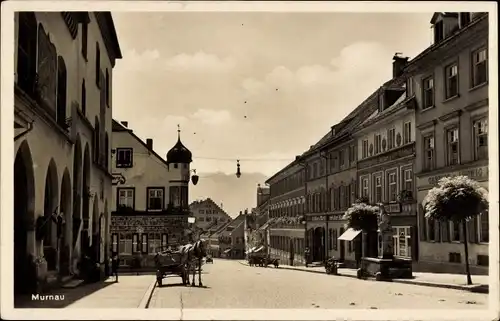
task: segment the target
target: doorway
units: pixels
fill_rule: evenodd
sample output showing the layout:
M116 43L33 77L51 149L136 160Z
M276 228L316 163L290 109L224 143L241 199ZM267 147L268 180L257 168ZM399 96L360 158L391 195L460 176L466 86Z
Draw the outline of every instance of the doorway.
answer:
M31 265L28 248L28 225L33 214L34 200L34 177L32 161L30 151L27 143L23 141L16 155L14 166L14 261L14 295L26 294L32 291L36 283L35 275L31 275L33 271L28 271Z

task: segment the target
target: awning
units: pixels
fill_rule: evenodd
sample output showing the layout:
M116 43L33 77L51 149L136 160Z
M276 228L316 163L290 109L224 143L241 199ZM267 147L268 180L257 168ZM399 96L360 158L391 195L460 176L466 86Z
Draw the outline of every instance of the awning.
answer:
M258 247L258 248L254 250L254 253L257 253L264 249L264 246L262 246Z
M231 248L227 249L222 253L229 253L231 250Z
M351 228L348 228L339 238L338 236L338 240L351 241L355 239L361 232L361 230L355 230Z

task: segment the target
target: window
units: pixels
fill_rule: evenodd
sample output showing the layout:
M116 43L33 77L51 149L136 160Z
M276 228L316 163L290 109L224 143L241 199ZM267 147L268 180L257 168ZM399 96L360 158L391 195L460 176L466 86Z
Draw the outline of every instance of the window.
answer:
M318 175L318 164L317 162L313 164L313 178L316 178Z
M377 154L381 152L381 136L380 134L376 134L374 138L375 150L375 154Z
M133 167L133 152L132 148L117 148L116 153L116 167L119 168L128 168Z
M474 122L474 156L475 160L488 159L488 121L486 118Z
M37 29L38 27L36 18L34 12L19 12L18 40L17 79L17 83L19 87L29 94L33 94L34 85L37 71Z
M339 161L341 169L342 168L343 168L345 164L345 155L344 150L340 150L339 153L339 157L340 161Z
M387 134L388 138L388 149L391 149L395 147L395 128L391 128L393 129L389 129Z
M445 68L446 78L446 95L445 97L446 99L454 97L458 95L458 66L457 64L453 64L451 65L450 65Z
M471 20L471 16L469 12L462 12L460 13L459 14L459 24L460 28L462 28L469 24Z
M133 235L132 244L132 252L135 253L139 251L139 235L138 233L134 233Z
M404 170L404 190L407 191L412 192L413 190L413 177L411 168L406 170Z
M146 234L141 234L142 242L142 247L141 249L143 254L147 254L148 252L148 235Z
M436 22L433 27L434 27L434 43L437 43L444 39L444 31L443 20Z
M489 256L487 255L477 255L477 265L480 266L484 266L488 267L489 265Z
M81 93L81 110L84 116L85 114L86 116L86 91L85 78L82 82Z
M160 188L148 188L148 210L158 211L163 209L164 195L164 190Z
M430 108L434 106L434 84L433 77L429 77L423 80L423 109L425 109Z
M119 188L117 189L118 197L118 206L128 207L130 208L134 208L134 189L132 188Z
M451 241L456 242L460 242L460 235L461 223L451 222L450 223L451 229L450 227L451 235Z
M397 200L397 186L396 173L389 173L388 176L388 198L389 202L393 202Z
M204 210L199 210L200 215L201 214L204 214Z
M434 156L434 137L433 135L429 135L425 137L424 138L424 169L426 170L430 170L434 169L434 163L435 165Z
M368 157L368 139L367 141L366 139L362 141L362 158L364 158Z
M427 239L430 241L436 241L436 224L435 220L429 219L427 219L427 223L428 227L427 232Z
M165 233L164 232L161 236L161 243L162 247L166 247L168 243L168 235Z
M382 177L380 176L376 176L375 179L375 187L374 185L375 191L375 203L380 203L383 201L382 198Z
M105 98L106 106L109 107L110 89L110 85L109 74L108 69L106 69L105 78Z
M117 233L113 233L112 236L112 252L114 253L118 253L118 235Z
M362 178L362 196L367 198L369 197L369 193L368 178L364 178L363 180Z
M411 137L412 133L411 126L411 122L406 122L404 123L403 138L403 144L407 144L411 142Z
M393 227L393 241L394 255L398 257L411 258L411 231L410 227Z
M57 122L63 129L67 129L68 127L66 120L67 98L67 75L66 66L63 57L59 55L58 59L57 80L57 107L56 118Z
M459 143L458 128L454 128L447 131L447 164L448 166L453 165L455 165L459 163Z
M479 225L480 225L478 230L479 232L479 242L484 243L488 243L489 241L489 221L488 212L486 212L479 215Z
M82 22L82 46L81 51L83 56L87 61L88 43L88 24L84 22L83 24Z
M485 48L476 51L472 53L472 88L480 85L486 83L488 70L487 63L487 53Z
M101 88L100 77L101 68L100 63L100 50L99 45L100 44L96 43L96 55L95 60L96 58L95 65L95 70L96 84L98 88Z
M350 163L352 163L356 161L356 145L353 145L349 147L349 159Z
M127 255L131 255L132 253L132 235L130 234L120 234L120 243L119 247L120 251L120 254Z
M457 252L450 252L449 255L449 262L452 263L461 263L461 254Z
M332 249L336 251L338 248L338 243L337 241L338 237L337 233L337 229L333 229L332 245Z

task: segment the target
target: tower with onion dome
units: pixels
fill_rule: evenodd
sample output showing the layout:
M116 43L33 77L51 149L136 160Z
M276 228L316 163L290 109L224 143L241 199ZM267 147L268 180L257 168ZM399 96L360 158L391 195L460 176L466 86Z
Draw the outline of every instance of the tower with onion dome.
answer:
M168 198L169 202L168 207L175 212L189 212L189 195L188 190L190 178L190 164L192 161L192 153L182 144L180 136L180 128L178 125L178 139L176 144L167 153L166 158L169 172L171 173L169 184L169 196Z

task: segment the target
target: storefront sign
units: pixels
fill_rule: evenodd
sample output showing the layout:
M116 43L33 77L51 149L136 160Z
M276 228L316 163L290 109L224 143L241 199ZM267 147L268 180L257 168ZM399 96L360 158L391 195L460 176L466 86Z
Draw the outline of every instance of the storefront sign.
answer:
M431 185L436 185L439 181L441 179L445 177L463 176L467 176L471 178L472 179L481 179L488 178L489 173L488 172L488 166L485 166L481 167L469 169L466 169L461 171L443 174L429 177L427 182Z
M380 156L372 158L365 160L358 161L358 169L364 169L391 161L392 161L415 154L415 145L411 144L392 151Z
M324 221L326 220L326 216L322 216L324 215L320 216L314 216L312 217L312 221Z

